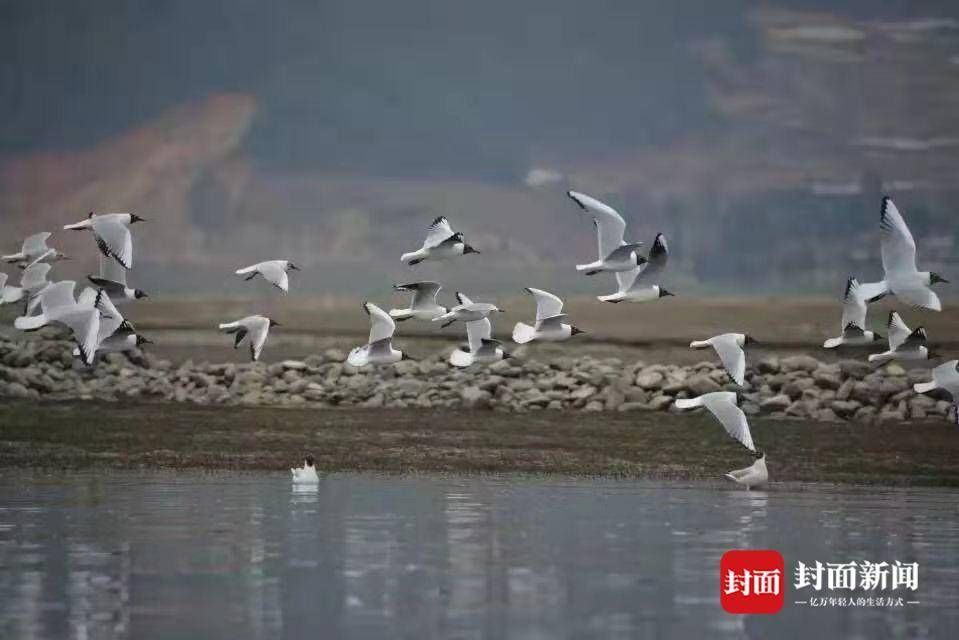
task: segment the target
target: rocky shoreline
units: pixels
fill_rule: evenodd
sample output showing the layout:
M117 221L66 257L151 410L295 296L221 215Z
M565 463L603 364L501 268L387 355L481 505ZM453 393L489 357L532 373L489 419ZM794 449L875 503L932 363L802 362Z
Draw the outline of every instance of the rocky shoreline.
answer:
M895 363L878 370L856 359L826 364L809 355L765 358L750 364L743 389L733 385L719 363L708 361L689 366L624 362L614 358L555 358L547 363L525 358L522 346L512 359L460 370L448 365L445 352L420 361L403 361L392 367L358 370L343 362L346 353L333 349L298 360L275 363L216 364L187 362L177 366L146 353L129 355L109 354L92 369L80 368L70 355L72 344L61 340L0 341L0 398L119 401L133 399L209 405L463 408L515 412L546 410L585 411L674 411L673 400L721 390L740 391L745 414L833 422L900 422L947 417L953 406L945 396L915 394L912 384L930 379L929 369L905 370Z

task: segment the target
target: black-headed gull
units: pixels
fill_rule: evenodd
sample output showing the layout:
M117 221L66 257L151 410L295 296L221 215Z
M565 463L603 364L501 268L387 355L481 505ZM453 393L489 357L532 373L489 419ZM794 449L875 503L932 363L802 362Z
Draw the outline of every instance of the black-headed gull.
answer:
M870 302L877 300L891 292L904 302L914 307L923 308L935 311L941 311L941 303L937 295L930 287L936 283L949 283L937 273L925 271L921 273L917 267L917 250L914 238L896 206L889 196L882 198L880 222L882 263L884 272L884 280L874 283L863 283L862 287L865 298Z
M151 341L138 333L132 324L126 320L105 291L98 290L97 305L101 312L100 324L96 349L97 353L115 353L131 351ZM80 356L81 352L78 348L74 350L73 356Z
M88 280L97 287L104 290L115 302L148 298L147 294L141 289L129 287L127 283L127 271L113 259L101 254L99 258L99 275L88 275Z
M413 252L405 253L401 256L401 261L411 266L418 264L426 260L442 260L472 253L480 253L475 249L466 243L461 232L454 232L446 217L441 216L434 219L428 230L426 238L421 248Z
M932 370L932 381L927 383L915 383L914 389L916 393L928 393L936 389L941 389L949 393L952 397L954 401L959 399L959 360L951 360L940 365Z
M742 386L745 380L746 358L744 349L747 345L756 343L755 339L744 333L726 333L704 340L691 342L690 347L694 349L700 349L712 347L716 352L728 374L736 384Z
M536 320L533 326L520 322L513 327L512 340L520 345L534 340L545 341L563 341L584 331L568 323L568 318L567 314L562 313L563 303L560 298L544 290L533 288L526 288L525 291L532 295L536 303Z
M467 338L468 344L458 348L451 353L449 359L450 364L459 367L466 367L476 363L488 363L498 361L509 357L502 347L502 343L492 338L492 326L488 317L478 320L466 322Z
M401 351L393 348L392 343L392 338L395 331L395 323L388 313L373 303L365 302L363 306L370 319L371 328L367 344L353 349L348 355L347 363L356 367L361 367L370 364L391 364L411 358Z
M133 213L114 213L98 214L91 212L86 220L64 226L64 230L92 230L98 247L102 254L115 260L124 268L130 270L133 265L133 244L129 225L138 222L145 220Z
M394 291L412 292L411 302L409 308L394 308L389 311L389 315L396 321L404 321L410 319L430 320L447 312L447 308L437 303L436 298L438 293L441 289L441 284L434 282L425 281L400 284L394 284Z
M629 271L644 263L645 259L636 252L643 243L625 243L624 238L626 224L621 215L610 206L588 195L568 190L567 195L587 214L592 218L596 230L598 246L598 259L591 263L576 265L577 271L592 275L602 272L622 272Z
M888 341L889 349L885 352L869 355L868 362L882 364L894 360L901 360L908 361L935 359L938 355L929 351L927 334L924 328L920 327L913 331L905 324L898 312L890 312L888 323Z
M827 339L822 346L827 349L832 349L842 346L864 346L883 339L878 333L866 329L867 303L862 287L856 278L850 277L847 282L843 299L843 305L841 325L842 334L838 337Z
M265 316L259 315L252 315L233 322L218 324L219 331L235 335L234 348L238 348L245 338L249 338L249 343L251 358L254 362L258 361L268 336L270 329L275 326L279 326L279 323Z
M738 406L738 397L736 393L719 391L705 394L696 398L686 399L676 399L675 406L679 409L690 409L700 407L704 407L712 413L730 435L751 451L756 451L745 414Z
M301 269L291 261L287 260L271 260L258 263L236 270L235 274L248 276L244 279L248 281L259 275L265 280L285 293L289 292L289 282L288 271Z
M293 483L304 484L315 484L319 482L319 477L315 465L315 461L313 456L309 454L305 457L303 467L295 468L290 469Z
M476 303L460 292L456 292L456 297L459 304L449 309L447 313L443 314L432 319L433 322L442 322L442 327L445 327L457 321L469 322L486 318L492 313L500 313L504 311L492 303Z
M34 316L22 316L15 319L14 327L23 331L33 331L54 323L62 325L71 330L81 358L86 365L93 364L99 340L101 313L99 306L101 295L96 291L90 288L85 289L78 299L74 299L75 281L61 281L46 287L38 296L41 313Z
M658 284L668 260L668 248L664 234L660 233L656 237L647 259L646 263L629 271L615 273L619 287L616 293L597 297L600 301L614 303L625 302L644 302L674 295Z
M16 286L8 285L9 275L3 272L0 272L0 305L19 301L23 296L23 292L21 288Z
M765 452L761 451L756 452L757 457L756 461L750 466L746 468L732 471L726 474L725 477L737 483L745 486L748 490L768 483L768 471L765 460Z
M49 246L48 241L52 234L51 232L40 232L27 237L22 243L20 252L3 256L0 260L10 263L16 263L25 268L37 263L47 261L53 262L61 260L70 260L68 256L56 249Z

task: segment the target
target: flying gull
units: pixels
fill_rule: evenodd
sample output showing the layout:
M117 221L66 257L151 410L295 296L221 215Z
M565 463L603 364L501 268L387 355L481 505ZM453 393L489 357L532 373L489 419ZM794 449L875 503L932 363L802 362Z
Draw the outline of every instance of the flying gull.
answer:
M719 391L705 394L696 398L686 399L676 399L675 406L679 409L690 409L698 407L706 407L722 425L730 435L751 451L756 451L745 414L738 406L738 397L736 393Z
M889 349L885 352L869 355L868 360L869 362L882 364L894 360L927 360L939 356L929 351L927 335L924 328L920 327L913 331L905 324L898 312L891 312L888 321L888 339Z
M289 292L289 282L288 271L293 270L301 270L292 261L286 260L270 260L262 262L237 270L235 273L239 275L246 275L245 280L249 281L259 275L265 280L285 293Z
M3 256L0 260L10 263L16 263L23 268L45 261L54 262L60 260L70 260L67 255L49 246L48 239L52 236L52 232L40 232L27 237L22 244L20 252Z
M757 341L750 336L742 333L726 333L704 340L691 342L690 347L694 349L700 349L712 347L718 355L724 367L731 378L737 385L742 386L745 380L746 362L744 347Z
M567 314L562 313L563 301L553 294L543 290L534 288L525 288L526 292L533 296L536 303L536 320L533 326L520 322L515 325L512 335L513 341L520 345L534 340L545 341L563 341L584 331L574 326L569 323Z
M447 308L437 303L436 298L441 288L440 283L426 281L401 284L394 284L395 291L413 292L409 308L394 308L389 311L389 315L396 321L404 321L410 319L430 320L447 312Z
M128 225L145 220L133 213L114 213L98 214L91 212L86 220L64 226L64 230L92 230L98 247L102 254L115 260L125 269L130 270L133 265L133 250L132 237Z
M883 339L881 335L872 331L866 330L867 302L862 287L856 278L850 277L847 282L843 302L841 326L842 333L839 337L827 339L822 346L827 349L832 349L842 346L864 346Z
M277 322L260 314L246 317L234 322L219 324L219 331L235 335L234 348L238 348L245 339L249 338L249 345L252 361L258 361L263 348L266 342L270 329L275 326L280 326Z
M97 287L104 290L111 298L117 302L129 300L148 298L147 294L141 289L129 287L127 283L127 271L113 259L101 254L99 258L99 276L88 275L88 280Z
M411 266L415 265L426 260L443 260L462 255L479 252L466 243L461 232L454 232L445 216L440 216L433 221L428 230L426 238L421 248L413 252L406 253L401 256L401 261Z
M486 318L492 313L497 312L504 312L495 305L488 303L476 303L460 292L456 292L456 297L459 304L451 308L447 313L437 316L432 319L433 322L443 322L442 327L445 327L457 321L469 322Z
M598 259L592 263L576 265L577 271L592 275L602 272L623 272L633 270L646 260L636 252L643 243L625 243L624 238L626 224L623 218L616 210L602 202L585 194L568 190L567 195L587 214L592 218L596 231L598 243Z
M368 344L352 349L347 358L347 363L356 367L360 367L370 364L392 364L405 359L411 359L405 353L392 347L392 338L395 331L395 323L388 313L373 303L365 302L363 306L370 319L371 327Z
M74 300L74 290L76 285L75 281L62 281L50 285L38 296L41 313L35 316L16 318L14 325L18 330L33 331L52 323L57 323L70 329L77 345L80 357L85 364L91 365L94 360L99 339L101 312L98 306L100 296L94 289L86 288L78 300Z
M668 248L664 234L660 233L656 237L646 263L629 271L617 272L615 274L619 286L616 293L597 297L601 301L615 303L624 302L642 302L656 300L673 294L658 285L659 281L668 259Z
M475 363L488 363L498 361L509 357L502 347L502 343L492 338L492 326L488 317L483 319L466 322L467 338L468 344L458 348L451 353L449 359L450 364L457 367L467 367Z

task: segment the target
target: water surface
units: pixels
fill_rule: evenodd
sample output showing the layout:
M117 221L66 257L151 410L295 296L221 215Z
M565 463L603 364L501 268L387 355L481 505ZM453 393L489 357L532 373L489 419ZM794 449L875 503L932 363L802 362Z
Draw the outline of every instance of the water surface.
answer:
M786 486L749 494L721 484L516 477L330 475L315 489L293 489L283 474L89 472L67 476L7 471L0 474L0 637L5 638L485 638L778 637L946 637L959 623L959 514L956 491ZM896 609L814 609L791 603L799 597L789 584L785 609L776 616L735 616L724 613L718 603L718 560L730 548L773 548L783 553L789 574L797 561L919 561L919 604Z

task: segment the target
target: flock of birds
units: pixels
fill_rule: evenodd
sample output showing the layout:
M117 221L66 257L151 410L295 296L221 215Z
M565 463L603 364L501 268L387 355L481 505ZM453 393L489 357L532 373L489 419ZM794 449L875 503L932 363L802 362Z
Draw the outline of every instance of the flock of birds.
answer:
M143 219L131 213L90 214L86 220L64 226L66 230L91 231L100 252L99 274L87 276L91 285L75 296L76 281L51 282L48 278L52 262L69 258L48 244L51 233L38 233L24 240L20 252L1 258L24 269L19 288L7 284L8 276L0 271L0 304L24 301L24 314L15 320L15 328L31 332L53 323L69 328L76 343L75 355L90 366L98 352L129 351L149 341L119 311L116 304L147 297L145 293L127 285L127 273L133 266L133 242L129 226ZM461 368L511 357L501 341L494 339L491 318L503 311L493 303L475 301L458 291L455 305L448 308L438 302L439 282L424 281L393 285L396 291L412 293L408 307L386 310L368 301L363 306L371 321L368 342L351 350L346 362L355 367L392 364L410 357L392 344L397 322L412 320L425 321L445 327L461 320L465 325L467 342L450 353L449 364ZM880 222L883 281L862 284L850 277L845 288L840 336L825 341L824 348L867 346L884 339L866 326L868 304L891 294L914 308L941 311L941 302L931 286L948 282L936 273L918 270L914 238L891 198L882 199ZM647 255L641 255L642 242L626 241L626 222L614 208L581 192L570 191L567 195L594 222L597 239L597 260L576 266L576 271L589 275L612 272L618 285L615 292L597 297L601 302L650 302L673 295L660 284L670 254L664 234L657 234ZM720 391L693 398L676 399L675 406L681 410L705 407L728 432L757 458L752 466L731 472L726 477L749 488L768 482L764 451L756 448L737 392ZM570 322L560 297L542 289L527 288L537 307L533 324L519 322L513 327L512 340L519 345L533 341L562 342L584 332ZM411 267L426 261L449 260L480 252L466 242L463 232L455 231L445 216L434 219L420 248L402 255L401 261ZM868 356L870 362L881 364L894 360L921 361L938 357L929 350L925 328L910 329L896 311L888 317L888 350ZM730 332L690 343L691 349L713 349L736 386L745 385L746 347L755 341L749 334ZM271 329L279 323L261 314L218 325L220 330L234 336L234 349L247 340L252 360L258 361ZM235 271L249 281L258 276L287 294L290 288L289 272L299 270L291 260L269 260ZM934 369L932 382L914 385L919 394L943 388L959 400L959 361L953 360ZM290 469L295 481L314 482L317 478L313 457L307 457L302 468Z

